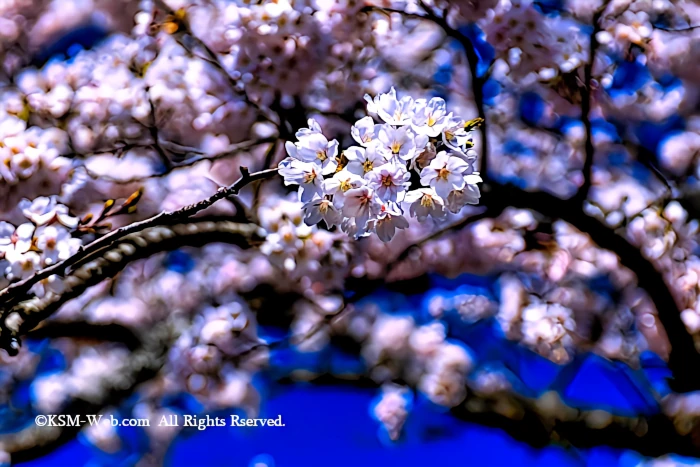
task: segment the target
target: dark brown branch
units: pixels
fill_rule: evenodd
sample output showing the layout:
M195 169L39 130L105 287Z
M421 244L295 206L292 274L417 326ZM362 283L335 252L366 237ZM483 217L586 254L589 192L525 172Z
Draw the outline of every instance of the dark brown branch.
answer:
M184 246L197 246L216 241L232 243L246 248L261 240L258 227L252 224L238 224L230 222L203 221L170 226L155 226L132 233L111 244L109 248L88 256L81 265L62 278L65 291L59 294L49 291L42 297L35 297L22 301L11 307L5 307L0 315L0 348L4 349L11 355L16 355L19 349L19 336L30 331L56 311L66 302L81 295L86 289L108 278L113 277L133 261L147 257L161 251L167 251Z
M148 228L160 225L170 225L187 219L204 210L220 200L239 193L241 189L252 182L270 177L276 174L278 169L270 169L250 174L246 167L241 167L242 177L230 186L220 188L215 194L197 203L192 204L175 211L163 212L149 218L115 230L99 238L79 250L79 252L67 259L50 266L23 280L13 284L0 291L0 306L6 310L10 308L29 292L32 286L54 274L62 276L67 269L79 262L85 260L88 256L108 247L116 241L130 234L142 231Z
M596 36L600 29L601 18L609 2L605 2L595 13L593 17L593 30L589 38L589 61L583 66L584 78L584 83L581 89L581 118L584 126L585 134L584 152L585 156L583 168L582 169L584 180L575 197L580 203L587 199L592 183L592 172L595 154L595 149L592 134L592 125L590 117L592 98L592 91L593 69L596 55L599 44Z
M167 351L173 339L173 334L168 322L147 330L147 336L139 336L142 343L129 357L120 368L98 377L87 386L92 389L97 386L105 389L99 392L101 399L81 398L81 394L75 394L75 399L60 413L74 417L81 414L81 421L85 423L87 414L97 414L107 407L116 405L132 394L138 385L155 377L166 361ZM59 427L39 426L32 424L17 432L0 434L0 450L10 453L12 464L40 457L74 438L82 427Z
M576 200L564 200L544 192L529 192L512 185L497 184L493 182L491 189L482 194L481 203L487 207L489 213L496 215L508 207L534 210L552 219L562 219L588 235L596 245L618 255L621 264L635 273L640 287L647 291L657 310L659 318L669 338L672 348L668 362L674 378L671 384L674 391L686 392L700 389L700 355L696 350L693 338L687 331L680 317L680 310L662 275L637 247L596 219L585 214ZM438 232L436 237L445 232Z
M133 183L149 179L164 177L173 172L174 170L191 166L202 161L214 161L231 157L243 151L249 150L257 146L277 141L277 137L268 137L255 140L249 140L229 145L224 152L212 155L199 154L189 159L179 162L170 162L164 171L156 174L140 177L136 177L125 180L116 179L108 176L97 175L90 171L87 171L88 175L94 179L116 183L121 185ZM150 148L154 145L148 144L142 145L133 145L128 149L141 148ZM104 154L110 154L109 150L101 153ZM119 151L125 151L121 147Z

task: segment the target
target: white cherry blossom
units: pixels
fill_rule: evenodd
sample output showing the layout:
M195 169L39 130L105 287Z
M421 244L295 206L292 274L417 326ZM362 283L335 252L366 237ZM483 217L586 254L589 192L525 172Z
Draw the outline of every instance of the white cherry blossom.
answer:
M421 222L425 220L428 216L439 219L446 215L444 203L443 199L435 193L434 189L428 188L420 188L408 192L405 197L404 202L410 204L409 211L410 215L417 218Z
M463 148L471 142L471 138L464 126L465 125L464 121L453 116L449 115L446 119L445 124L442 130L442 142L448 147L457 151L463 151Z
M385 203L382 207L380 212L374 224L374 228L381 241L388 242L393 238L397 229L404 229L409 226L408 222L401 212L399 207L393 203Z
M421 184L431 186L440 197L446 198L452 190L461 190L465 184L463 173L467 170L468 164L461 158L450 155L444 151L437 154L430 164L421 171Z
M364 233L366 230L367 224L371 216L376 216L381 210L382 204L375 194L374 190L367 186L362 187L349 190L346 194L345 201L343 208L343 214L349 217L354 217L359 232Z
M380 144L378 147L379 151L383 153L386 158L399 158L405 161L411 160L423 150L428 141L428 137L424 135L416 135L407 127L403 127L395 128L389 125L381 125L377 132L377 136Z
M360 176L351 172L346 168L334 174L331 178L324 179L323 188L326 194L333 196L334 205L339 208L343 207L346 192L354 188L358 188L367 182Z
M474 205L478 204L480 197L480 192L479 187L475 184L482 181L481 177L477 175L467 175L465 178L465 186L460 190L453 190L448 196L446 202L446 206L449 211L453 213L458 213L465 205L469 204Z
M309 126L308 128L302 128L297 131L295 135L297 139L302 139L302 137L307 136L313 134L322 134L322 130L318 122L314 118L309 118L307 122Z
M384 164L388 161L378 149L376 144L373 144L365 148L354 146L347 149L344 153L349 162L345 168L352 173L353 173L363 177L377 167Z
M451 117L447 113L445 100L436 96L428 101L425 99L419 99L415 101L416 106L412 121L412 127L415 132L419 134L426 135L430 137L436 137L440 135Z
M373 142L376 138L375 131L375 124L373 118L368 116L357 121L351 128L351 135L356 142L362 146L366 146Z
M300 161L318 164L322 169L324 175L333 173L337 169L338 142L335 140L329 141L322 133L311 132L302 135L297 143L286 142L285 147L289 156Z
M304 162L294 159L281 162L279 172L284 178L285 185L291 185L295 184L300 185L299 199L303 202L309 201L316 195L322 196L323 190L323 178L319 166L310 162Z
M343 217L337 209L329 199L321 198L315 198L305 204L303 208L305 215L304 220L307 225L314 225L323 220L329 228L340 223Z
M410 185L410 175L406 170L405 166L392 163L388 163L375 168L367 175L368 185L374 189L377 196L384 201L390 201L394 202L401 201L404 194Z
M391 125L396 125L400 126L409 124L413 115L413 110L414 100L409 96L405 96L399 100L397 96L393 86L388 94L380 94L374 102L378 116L387 123Z

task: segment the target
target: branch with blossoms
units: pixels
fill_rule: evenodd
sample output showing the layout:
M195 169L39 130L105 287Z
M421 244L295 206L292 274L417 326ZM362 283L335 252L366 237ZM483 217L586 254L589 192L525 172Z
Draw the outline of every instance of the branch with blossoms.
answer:
M408 228L407 214L421 222L429 218L444 219L449 211L457 214L467 204L478 204L480 194L477 184L482 181L474 166L476 158L470 133L475 124L447 111L443 98L414 99L409 96L399 98L394 88L388 93L372 97L367 94L368 112L383 122L378 124L372 116L363 117L352 126L351 135L357 144L339 153L337 140L328 141L315 120L309 119L309 128L303 128L296 132L297 142L286 142L287 157L278 166L286 185L298 185L299 200L304 204L305 222L310 226L323 221L328 229L338 228L356 239L375 233L384 242L391 241L397 230Z
M11 354L16 354L20 346L19 335L30 330L45 319L72 295L59 290L50 295L49 303L38 307L22 305L22 301L44 282L64 282L69 275L75 275L84 265L100 261L123 239L160 226L171 226L187 220L211 206L218 201L236 194L244 187L250 183L270 177L277 173L278 169L270 169L249 174L247 167L241 167L242 177L230 186L221 188L210 197L175 211L163 212L142 221L136 222L108 233L85 246L81 246L76 253L8 286L0 292L0 300L2 304L2 311L0 315L0 347ZM99 272L89 281L94 283L94 278L98 276L102 279L111 276L99 266ZM115 273L126 265L120 259L125 252L121 252L119 260L109 262L121 264L115 269ZM186 228L182 234L186 236L188 232ZM44 300L35 296L32 300ZM196 231L196 225L190 227ZM134 252L126 256L133 256Z

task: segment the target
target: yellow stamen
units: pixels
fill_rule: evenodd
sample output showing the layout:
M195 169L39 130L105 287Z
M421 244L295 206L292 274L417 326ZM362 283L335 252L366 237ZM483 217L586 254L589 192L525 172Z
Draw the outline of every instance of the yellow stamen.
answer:
M371 172L369 171L373 170L373 164L370 160L366 160L363 164L363 167L364 173Z
M422 196L420 204L423 207L431 208L433 205L432 195L426 194Z
M431 115L428 117L427 124L430 128L431 127L435 125L436 121L436 120L433 115Z
M447 180L448 176L450 175L450 171L445 168L443 168L438 171L438 178L445 180Z
M304 183L313 183L316 177L316 173L314 172L304 173Z
M397 154L400 152L402 145L401 143L394 141L391 145L391 149L393 154Z
M317 159L322 160L320 161L325 161L328 157L325 150L318 150L316 154Z

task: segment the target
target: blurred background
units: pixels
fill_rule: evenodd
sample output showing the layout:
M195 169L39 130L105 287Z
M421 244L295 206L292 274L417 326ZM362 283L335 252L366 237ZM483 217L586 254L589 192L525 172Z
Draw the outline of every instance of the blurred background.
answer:
M444 465L663 466L700 464L700 328L698 222L700 215L700 5L680 0L302 0L6 0L0 3L0 289L27 279L33 287L15 287L0 298L0 464L94 466L421 466ZM161 247L144 233L137 260L81 276L85 246L117 228L206 199L244 174L273 168L286 156L285 144L314 117L328 140L337 139L341 150L353 145L352 125L368 114L367 101L393 87L400 97L445 99L449 111L464 118L481 177L479 201L438 218L412 219L386 243L374 235L356 240L341 227L307 226L297 194L278 177L261 178L183 222L191 229ZM186 416L283 418L284 427L157 426L163 417ZM149 419L151 426L38 427L34 417L53 414ZM222 230L204 232L224 221L259 224L267 232L259 241L241 243ZM23 322L17 307L56 311L34 328L24 330L20 348L4 336ZM32 276L41 269L81 256L59 275Z

